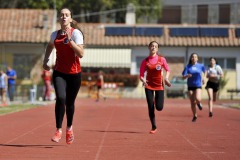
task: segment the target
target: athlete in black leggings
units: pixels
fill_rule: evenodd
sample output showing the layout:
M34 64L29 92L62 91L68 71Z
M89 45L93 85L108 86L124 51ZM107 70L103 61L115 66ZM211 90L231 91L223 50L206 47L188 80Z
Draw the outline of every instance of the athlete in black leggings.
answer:
M59 22L62 28L51 33L51 37L46 49L44 58L43 63L43 68L46 70L50 70L50 66L48 64L52 52L55 47L56 51L56 60L53 68L53 82L56 94L55 114L56 122L56 131L54 135L51 139L54 142L59 142L62 137L62 123L64 115L66 110L67 123L66 130L66 143L69 144L73 143L74 138L72 122L73 122L74 110L75 106L74 105L76 97L81 85L81 71L80 58L82 58L84 54L84 36L81 30L78 26L77 22L72 19L72 12L67 8L63 8L59 14Z
M149 117L151 122L152 127L150 131L150 134L155 134L157 131L156 123L155 118L155 106L158 111L160 111L163 109L164 99L164 82L168 87L169 85L170 88L171 84L168 79L170 73L168 65L166 59L160 55L158 55L158 51L159 45L156 41L151 41L153 42L150 42L148 47L149 51L149 56L144 59L141 64L140 69L140 79L143 83L143 85L145 88L146 99L148 104ZM163 73L164 69L166 71L165 78L163 77Z
M154 130L158 127L156 127L155 116L155 106L157 110L160 111L163 109L164 101L164 90L159 90L155 91L145 88L145 92L148 106L149 116L152 126L152 130ZM155 93L155 100L154 97L154 91ZM154 98L154 102L153 100Z
M55 114L56 118L56 127L58 128L62 128L62 123L64 116L65 110L65 106L66 106L67 126L72 126L74 112L75 106L74 107L75 100L81 85L81 72L77 74L66 74L56 71L54 71L53 74L53 82L56 94Z

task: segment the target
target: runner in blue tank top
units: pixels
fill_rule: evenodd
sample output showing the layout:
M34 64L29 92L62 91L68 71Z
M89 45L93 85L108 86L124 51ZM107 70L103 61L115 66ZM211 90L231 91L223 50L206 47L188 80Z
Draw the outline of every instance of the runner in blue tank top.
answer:
M189 59L189 61L188 65L186 65L182 73L183 79L186 79L187 77L188 92L191 104L192 114L193 112L193 117L192 121L195 122L197 119L196 104L201 111L202 109L201 98L201 94L202 84L204 84L205 70L205 68L203 64L198 63L198 57L199 57L197 53L192 53Z

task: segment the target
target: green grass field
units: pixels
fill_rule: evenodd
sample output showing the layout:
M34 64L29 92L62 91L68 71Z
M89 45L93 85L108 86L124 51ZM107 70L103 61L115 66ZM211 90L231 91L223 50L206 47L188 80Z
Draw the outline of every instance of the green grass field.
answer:
M25 103L23 104L12 104L8 106L4 107L0 107L0 116L3 115L9 114L12 113L21 111L33 108L39 107L41 105L33 104L29 104ZM232 105L229 104L229 108L230 107L238 109L240 109L240 104L238 103L234 104L230 104Z
M231 107L240 109L240 104L234 104L232 105L231 106Z
M40 105L28 104L12 104L10 105L9 105L5 107L0 107L0 115L3 115L12 113L25 110L37 107Z

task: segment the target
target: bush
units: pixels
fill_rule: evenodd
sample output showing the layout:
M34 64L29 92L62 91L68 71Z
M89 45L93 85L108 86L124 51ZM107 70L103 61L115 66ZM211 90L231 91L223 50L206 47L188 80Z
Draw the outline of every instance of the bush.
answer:
M107 82L113 82L122 83L120 82L124 83L124 86L129 87L136 87L138 85L139 81L139 75L122 74L104 74L104 81ZM89 75L92 79L92 81L96 81L97 79L97 74L95 73L82 73L82 80L84 81L88 81L88 79Z

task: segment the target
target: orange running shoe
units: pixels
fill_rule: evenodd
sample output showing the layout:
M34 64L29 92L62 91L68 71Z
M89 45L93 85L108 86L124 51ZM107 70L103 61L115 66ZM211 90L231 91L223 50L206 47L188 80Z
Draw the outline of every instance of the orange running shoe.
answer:
M58 130L54 133L56 134L50 139L54 142L57 142L57 144L60 140L62 136L62 132Z
M71 144L73 142L74 138L73 130L71 129L72 130L67 130L66 133L66 142L67 144Z
M155 130L152 130L148 133L152 134L155 134L157 131L157 129L153 129Z

